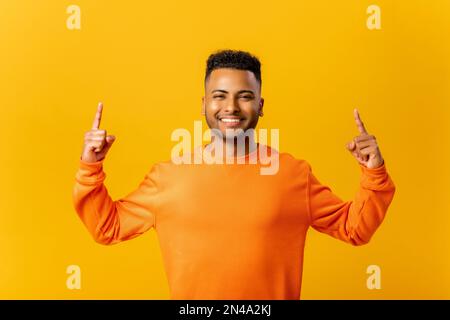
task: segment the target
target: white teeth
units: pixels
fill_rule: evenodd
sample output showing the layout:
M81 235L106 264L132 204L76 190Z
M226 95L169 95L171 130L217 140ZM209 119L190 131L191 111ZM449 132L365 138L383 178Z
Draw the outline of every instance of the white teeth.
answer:
M222 118L221 121L231 123L236 123L240 121L240 119L234 119Z

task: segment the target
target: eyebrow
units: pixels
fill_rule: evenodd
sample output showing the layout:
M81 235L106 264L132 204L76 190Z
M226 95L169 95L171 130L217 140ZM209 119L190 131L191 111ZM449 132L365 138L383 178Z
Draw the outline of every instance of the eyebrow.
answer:
M254 92L251 90L241 90L237 92L238 94L245 93L250 93L254 95ZM212 90L211 93L217 92L228 93L228 91L221 89L214 89L216 90Z

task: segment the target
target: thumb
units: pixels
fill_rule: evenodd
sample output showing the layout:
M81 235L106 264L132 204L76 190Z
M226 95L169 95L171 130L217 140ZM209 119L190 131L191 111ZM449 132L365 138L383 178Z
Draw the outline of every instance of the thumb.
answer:
M108 135L106 138L106 142L108 145L112 145L116 138L114 135Z
M108 135L106 138L106 143L104 147L103 148L102 153L105 154L106 154L111 147L115 140L116 139L115 136L112 135Z
M352 140L351 142L347 143L347 145L346 146L349 151L352 152L355 150L356 145L354 141Z

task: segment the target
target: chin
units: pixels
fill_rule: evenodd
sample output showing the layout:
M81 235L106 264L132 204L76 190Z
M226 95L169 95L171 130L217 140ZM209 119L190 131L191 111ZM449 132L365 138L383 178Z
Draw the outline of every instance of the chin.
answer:
M222 136L230 139L237 138L246 134L244 133L249 129L241 128L234 128L232 129L228 129L228 131L222 130L221 131Z

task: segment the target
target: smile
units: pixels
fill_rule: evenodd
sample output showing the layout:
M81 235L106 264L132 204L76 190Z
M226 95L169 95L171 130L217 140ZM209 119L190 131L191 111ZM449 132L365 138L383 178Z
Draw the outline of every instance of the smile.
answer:
M226 128L237 128L241 126L241 121L245 120L235 116L229 116L227 117L223 117L219 118L220 123Z
M220 119L222 122L229 123L239 123L240 121L240 119L239 119L224 118Z

